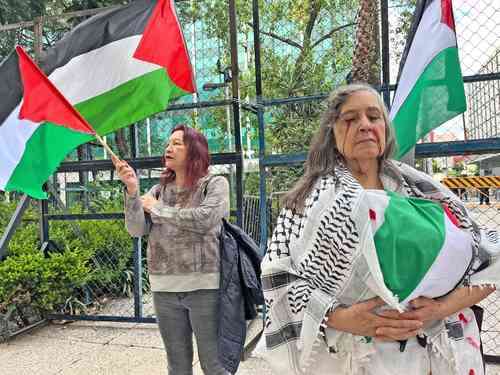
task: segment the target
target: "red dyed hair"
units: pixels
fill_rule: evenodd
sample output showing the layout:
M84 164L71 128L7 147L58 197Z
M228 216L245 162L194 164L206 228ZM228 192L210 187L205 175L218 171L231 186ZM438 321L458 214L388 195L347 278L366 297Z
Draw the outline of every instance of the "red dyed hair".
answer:
M183 144L187 147L186 170L186 184L188 188L193 189L201 177L202 178L208 174L208 168L210 164L210 157L207 140L205 136L196 130L185 125L176 125L171 132L172 135L175 131L183 131ZM160 184L163 186L175 180L175 172L167 167L165 167L160 176Z

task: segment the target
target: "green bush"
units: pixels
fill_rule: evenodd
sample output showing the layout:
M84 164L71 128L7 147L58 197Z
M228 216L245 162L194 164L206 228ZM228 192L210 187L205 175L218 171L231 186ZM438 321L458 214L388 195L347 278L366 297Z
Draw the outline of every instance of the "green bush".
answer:
M26 324L26 320L23 315L27 308L34 309L42 314L49 312L83 313L89 305L97 306L102 297L131 295L133 288L133 263L132 240L126 231L122 220L78 221L50 221L50 238L56 246L45 254L40 251L38 210L36 205L27 210L20 225L9 244L8 256L4 261L0 261L0 315L11 317ZM94 201L100 212L120 212L122 203L120 195L115 200L101 201ZM0 231L4 230L15 208L15 203L0 202ZM77 213L82 211L81 207L76 206L71 209L71 213ZM149 285L146 278L143 283L144 289L148 290Z
M12 255L0 263L0 313L5 314L14 308L20 320L25 322L24 311L28 308L35 309L43 313L51 311L64 304L71 295L76 287L80 287L86 283L89 275L88 261L90 257L90 251L78 249L67 250L61 253L54 253L46 257L39 251L35 249L26 249L25 254Z

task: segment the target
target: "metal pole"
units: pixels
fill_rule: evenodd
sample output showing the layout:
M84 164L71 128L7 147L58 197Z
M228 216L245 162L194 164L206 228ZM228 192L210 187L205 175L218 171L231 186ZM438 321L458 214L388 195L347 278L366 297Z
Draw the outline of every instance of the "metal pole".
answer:
M49 221L47 217L48 211L48 200L40 200L40 240L42 245L42 249L44 249L48 246L49 236ZM38 17L34 19L34 47L35 62L40 62L41 55L43 48L43 17Z
M256 94L257 114L259 133L259 201L260 223L260 248L263 254L265 252L267 240L267 214L266 203L267 199L266 192L266 170L264 165L265 153L265 134L264 113L262 99L263 92L262 87L261 56L260 51L260 30L259 9L258 0L252 0L253 16L254 49L255 59Z
M138 322L142 317L143 312L142 297L142 259L141 238L135 238L135 236L132 240L133 244L133 255L134 277L134 315ZM135 160L138 156L138 133L137 129L136 124L129 126L130 134L130 140L131 158ZM140 175L137 173L138 178L140 184Z
M134 125L129 126L130 136L130 150L131 156L132 158L136 158L138 154L138 134L136 124L132 124Z
M388 0L381 0L381 27L382 49L382 85L384 88L383 93L384 101L387 107L390 108L390 92L389 88L390 82L390 54L389 31L388 8Z
M7 255L7 250L9 242L15 232L21 221L22 217L24 213L28 207L31 199L28 195L23 195L20 201L17 206L15 211L10 220L0 240L0 261Z
M228 139L228 149L231 153L232 152L234 151L233 146L232 137L232 125L234 118L232 118L231 110L230 106L226 106L226 131ZM224 87L224 98L226 99L230 99L230 94L228 85L226 84Z
M49 221L47 216L48 214L48 199L44 199L39 201L40 203L40 236L42 247L46 249L49 241Z
M194 70L196 72L197 63L197 59L196 36L196 16L197 15L193 14L193 18L191 21L191 42L193 47L191 51L191 63ZM199 122L198 123L199 112L197 108L194 108L193 112L194 116L194 126L197 127ZM194 92L192 95L192 99L193 103L198 102L198 93ZM191 6L194 10L196 0L191 0Z
M229 0L230 41L231 55L231 68L232 78L231 82L232 86L232 101L234 130L235 146L235 153L239 156L236 162L236 195L237 217L237 224L241 226L242 225L243 193L243 188L242 184L243 178L243 165L241 140L240 117L239 88L239 68L238 64L237 23L237 16L235 0Z
M152 153L151 134L151 128L150 117L146 118L146 126L147 150L147 156L150 157Z
M141 238L133 238L133 252L134 274L134 317L138 320L142 319L143 312L142 297L142 259L141 242Z

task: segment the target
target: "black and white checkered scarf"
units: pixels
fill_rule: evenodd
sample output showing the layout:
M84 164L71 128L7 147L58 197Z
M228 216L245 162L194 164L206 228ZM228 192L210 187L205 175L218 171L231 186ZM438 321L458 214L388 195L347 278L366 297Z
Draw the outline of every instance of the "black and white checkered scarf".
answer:
M327 341L322 333L325 326L325 317L328 312L340 305L349 305L379 295L393 308L402 309L397 299L370 270L369 263L378 260L365 258L362 251L374 238L365 235L354 212L361 193L363 189L344 165L338 164L334 175L327 175L318 179L313 189L306 200L304 210L300 213L285 208L280 214L262 265L262 278L267 311L265 325L266 352L278 373L320 374L321 358L327 352L342 350L342 337L349 335L337 332ZM381 178L385 189L398 192L402 195L434 200L446 204L458 219L460 228L470 232L473 238L473 259L462 284L497 284L500 273L491 267L476 274L478 267L491 259L490 254L498 250L498 242L493 232L484 232L473 222L461 201L446 188L433 180L427 175L399 162L385 161L381 169Z

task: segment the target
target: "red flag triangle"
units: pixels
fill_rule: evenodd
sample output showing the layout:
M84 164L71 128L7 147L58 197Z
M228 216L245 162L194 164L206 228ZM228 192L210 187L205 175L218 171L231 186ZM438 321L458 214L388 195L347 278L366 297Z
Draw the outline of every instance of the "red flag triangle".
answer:
M453 14L452 1L453 0L441 0L441 12L442 16L441 18L441 22L445 24L452 30L455 32L455 23Z
M187 92L196 92L192 69L186 45L179 22L176 15L173 0L159 0L149 20L142 37L136 50L133 57L148 62L156 64L165 68L169 77L175 85Z
M36 123L45 122L49 122L75 130L84 133L95 134L94 130L90 125L58 90L20 46L15 47L19 58L19 67L24 90L23 99L23 103L19 115L19 119L27 119Z

